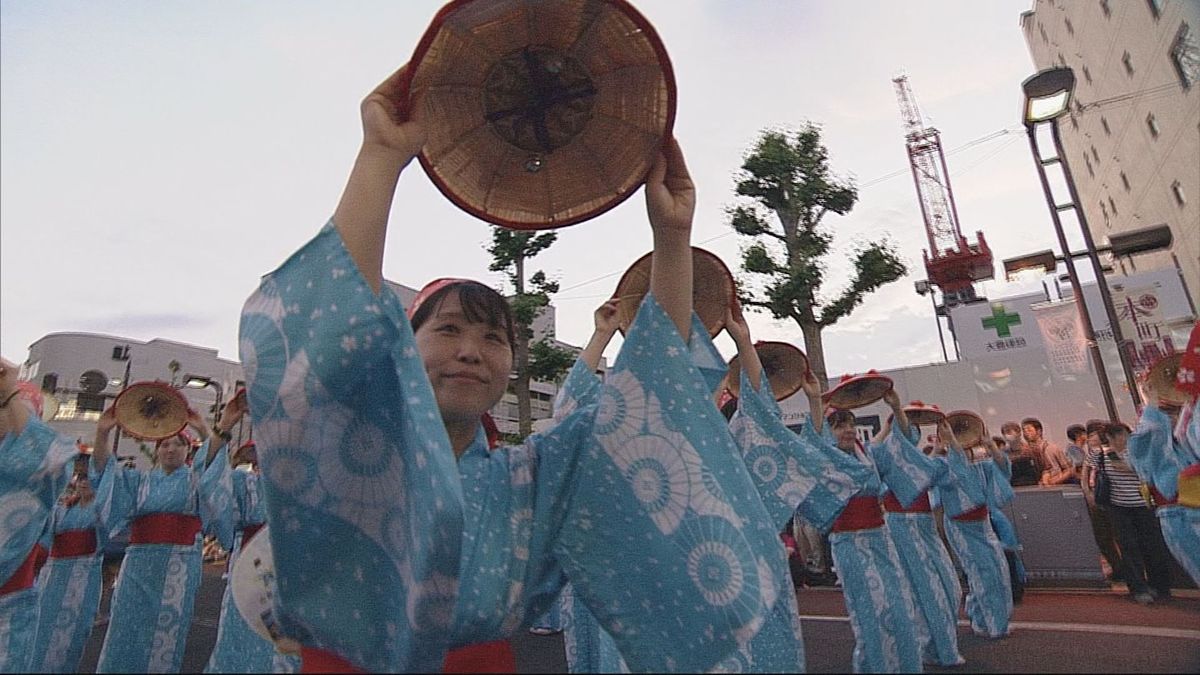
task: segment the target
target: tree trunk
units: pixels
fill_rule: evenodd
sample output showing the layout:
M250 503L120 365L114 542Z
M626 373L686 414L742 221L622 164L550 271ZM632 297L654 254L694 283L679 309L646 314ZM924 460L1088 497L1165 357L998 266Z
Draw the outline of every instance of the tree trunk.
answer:
M519 433L522 439L528 437L532 432L530 392L529 357L529 343L532 332L529 326L518 326L516 332L516 343L514 351L514 358L517 376L515 384L515 390L518 406L518 413ZM518 296L523 296L525 291L524 274L524 256L519 256L515 262L516 271L515 278L515 285Z
M816 324L801 323L801 327L805 343L805 351L810 363L810 367L820 386L822 393L828 389L828 376L826 368L821 332L822 328Z

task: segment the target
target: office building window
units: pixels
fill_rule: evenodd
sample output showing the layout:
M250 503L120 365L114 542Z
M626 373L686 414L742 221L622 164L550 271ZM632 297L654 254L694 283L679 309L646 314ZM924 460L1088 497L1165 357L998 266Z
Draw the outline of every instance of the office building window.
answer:
M1094 145L1090 147L1092 156L1098 165L1100 162L1100 158L1097 150Z
M1101 119L1101 125L1106 135L1111 135L1111 130L1106 118L1102 116Z
M1178 31L1170 53L1171 59L1183 87L1187 91L1200 77L1200 37L1191 32L1187 23L1182 23Z
M1108 204L1111 211L1114 216L1120 215L1114 201L1112 199L1110 195L1108 198Z
M1181 185L1180 181L1177 180L1172 183L1171 188L1173 194L1178 205L1182 207L1186 204L1186 196Z
M1088 68L1085 63L1082 67L1082 71L1085 79L1088 84L1092 84L1092 77Z
M1160 129L1153 113L1149 113L1146 118L1146 124L1153 138L1157 138L1160 134Z
M1120 174L1120 178L1122 182L1124 188L1127 193L1131 190L1131 185L1129 180L1126 174L1122 171Z
M1074 36L1074 29L1072 24L1069 18L1064 19L1065 24L1068 34Z
M1086 167L1088 171L1090 177L1095 178L1095 173L1094 168L1090 157L1084 152L1084 158Z
M1128 76L1132 76L1135 72L1134 68L1132 64L1132 60L1131 56L1128 51L1124 51L1122 58L1122 63L1123 63Z
M1103 13L1106 18L1111 18L1111 13L1110 0L1099 0L1099 4L1101 9Z
M1108 209L1104 201L1102 200L1098 202L1098 203L1106 224L1109 224L1110 220L1110 217Z

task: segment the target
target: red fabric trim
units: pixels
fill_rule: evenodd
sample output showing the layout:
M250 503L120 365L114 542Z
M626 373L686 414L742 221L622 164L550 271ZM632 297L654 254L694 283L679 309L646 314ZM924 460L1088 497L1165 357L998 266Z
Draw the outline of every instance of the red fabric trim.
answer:
M69 530L55 534L49 556L53 558L64 558L91 555L97 551L97 540L95 528L85 528Z
M254 524L248 525L242 528L243 535L242 542L243 549L257 533L264 527L265 523L260 523L258 524Z
M301 662L300 673L363 673L368 672L354 666L332 652L320 649L307 647L301 647Z
M444 659L442 673L516 673L515 655L508 640L500 640L491 642L476 644L449 651ZM368 672L354 666L348 661L330 651L307 647L301 647L301 673L363 673Z
M953 520L963 522L978 521L987 519L989 514L987 505L983 505L952 517Z
M0 588L0 597L32 587L36 576L37 559L45 549L39 544L35 544L20 565L5 583Z
M36 555L34 573L35 577L39 574L41 569L48 560L49 556L49 551L39 543L34 545L34 551Z
M1148 485L1150 493L1153 498L1156 505L1159 506L1165 506L1178 504L1178 498L1172 499L1167 499L1154 485Z
M185 546L193 545L197 534L201 531L201 519L196 516L172 513L151 513L135 519L132 524L130 544L169 544Z
M449 651L444 661L442 671L444 673L516 673L515 655L507 639L471 645Z
M923 493L913 504L906 508L901 504L892 492L888 492L885 496L883 502L884 509L888 512L899 513L931 513L932 509L928 493Z
M884 520L880 505L880 500L875 497L852 497L843 511L833 523L832 532L838 532L855 531L859 530L879 528L884 525Z

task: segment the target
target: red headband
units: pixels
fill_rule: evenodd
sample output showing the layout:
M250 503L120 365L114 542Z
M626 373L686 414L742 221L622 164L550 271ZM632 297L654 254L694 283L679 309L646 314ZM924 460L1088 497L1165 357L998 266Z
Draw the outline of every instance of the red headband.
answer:
M463 278L438 278L426 284L417 294L407 312L407 317L411 320L423 303L430 297L439 291L446 287L459 284L472 282L474 280Z

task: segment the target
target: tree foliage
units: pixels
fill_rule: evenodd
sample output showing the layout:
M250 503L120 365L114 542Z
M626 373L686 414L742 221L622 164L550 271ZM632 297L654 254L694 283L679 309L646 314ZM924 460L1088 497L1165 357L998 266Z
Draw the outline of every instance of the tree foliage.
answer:
M574 354L555 345L550 334L534 340L533 324L550 303L550 297L559 291L559 283L550 279L540 270L526 278L526 262L553 244L557 238L557 233L518 232L497 227L493 229L493 239L487 250L493 257L488 270L506 273L514 292L509 298L515 325L514 366L516 378L513 384L518 401L519 437L523 438L532 432L532 419L529 384L532 380L553 381L569 370L574 360Z
M770 312L774 318L794 320L804 334L807 352L818 380L825 386L826 372L820 331L850 314L868 294L908 273L893 244L885 239L859 245L852 255L854 275L837 293L822 293L834 234L821 223L828 213L844 215L850 212L859 198L853 182L836 177L829 166L828 152L822 142L820 127L808 121L798 130L764 130L746 155L740 171L735 175L735 193L743 200L725 210L730 225L737 233L753 240L742 249L742 270L748 274L739 284L742 304Z

